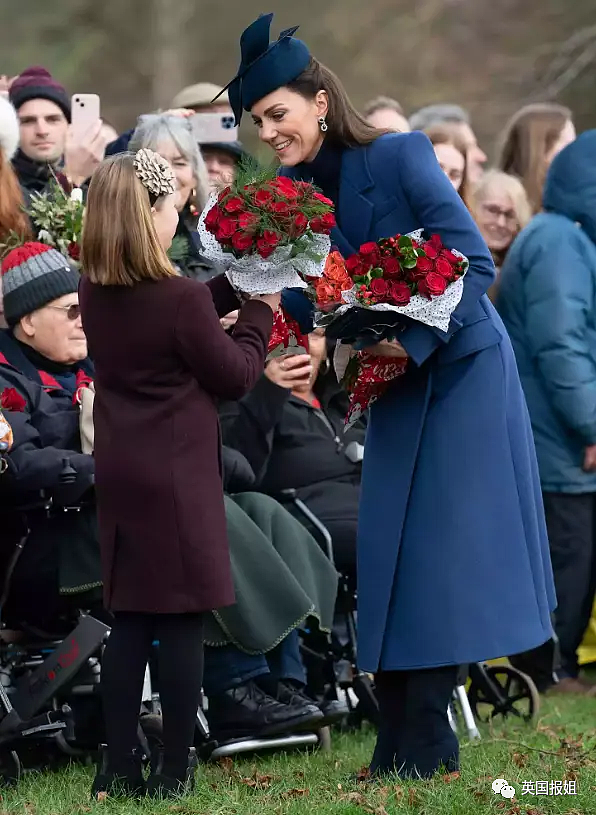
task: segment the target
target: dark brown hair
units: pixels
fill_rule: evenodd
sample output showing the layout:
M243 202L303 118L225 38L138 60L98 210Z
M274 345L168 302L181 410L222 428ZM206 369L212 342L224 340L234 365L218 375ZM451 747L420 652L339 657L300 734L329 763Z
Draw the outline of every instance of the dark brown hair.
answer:
M326 118L328 129L326 138L340 145L351 147L370 144L380 136L391 131L372 127L356 109L350 100L345 89L336 75L312 57L310 63L300 76L287 85L288 89L297 93L308 99L314 98L318 92L322 90L326 92L328 99L328 112Z
M538 103L524 106L510 119L501 136L497 167L504 172L516 176L523 182L534 213L538 212L542 206L542 193L548 167L547 156L557 141L564 127L572 118L572 113L567 107L550 103Z
M122 153L104 160L95 171L90 182L87 198L81 250L81 265L84 273L91 282L102 285L131 286L144 280L158 280L178 275L159 241L153 220L149 193L137 176L133 163L134 155L130 153ZM164 199L158 199L154 205L157 209Z
M464 166L462 182L458 192L464 202L468 207L469 191L468 166L468 149L466 143L461 134L461 125L458 123L445 121L440 123L434 124L423 131L428 137L433 145L438 145L443 144L452 146L464 157Z
M25 241L31 240L32 234L29 220L24 210L24 201L22 191L12 166L4 151L0 148L0 240L4 241L14 232Z

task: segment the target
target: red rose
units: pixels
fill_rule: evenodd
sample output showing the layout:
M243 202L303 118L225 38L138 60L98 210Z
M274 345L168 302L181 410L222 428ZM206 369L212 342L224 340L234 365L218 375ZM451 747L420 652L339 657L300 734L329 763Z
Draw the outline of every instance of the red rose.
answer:
M437 272L429 272L425 279L426 286L430 295L435 296L440 296L445 292L447 285L447 281L442 275Z
M238 251L244 251L248 250L252 247L253 243L253 237L243 232L238 231L233 234L232 239L232 244L234 248Z
M277 232L270 230L264 230L262 238L267 244L275 248L281 241L281 236Z
M435 259L438 255L440 251L433 245L428 241L423 245L423 249L427 257L431 259Z
M281 236L276 232L269 230L265 230L262 236L257 241L257 252L264 258L269 257L281 241Z
M453 266L442 255L437 258L435 262L435 271L445 279L449 281L455 278Z
M319 202L328 206L333 207L334 207L334 203L328 198L321 194L317 192L314 193L314 198Z
M359 253L363 260L374 268L380 263L380 252L376 242L368 242L360 246Z
M218 203L222 205L223 202L230 193L231 191L231 186L227 186L223 189L222 189L218 196Z
M262 238L257 239L257 250L260 256L265 259L269 257L273 252L275 248L269 244Z
M322 222L322 218L318 217L310 219L309 225L312 232L317 234L324 233L325 229Z
M440 252L443 248L442 240L438 234L433 234L428 242L438 251Z
M431 300L431 295L427 283L426 278L422 278L418 283L418 294Z
M411 291L407 283L400 281L393 281L391 285L389 296L394 305L399 306L403 306L408 305L411 299Z
M219 220L216 237L218 241L231 238L237 227L237 223L236 219L224 216Z
M205 226L208 231L214 232L217 226L221 213L219 207L216 205L211 208L207 214L205 218Z
M461 258L457 257L454 253L447 249L443 249L440 254L441 258L443 258L448 261L452 265L457 265L461 262Z
M272 204L271 208L272 212L283 217L290 215L290 208L287 202L281 201Z
M77 261L80 259L80 252L81 252L79 244L75 242L70 242L67 248L68 255L72 260Z
M306 230L308 226L308 220L303 213L298 213L294 218L292 226L292 231L295 236L299 236L303 235Z
M380 265L384 272L388 276L395 276L399 275L401 271L401 267L399 261L396 257L392 256L389 256L381 258Z
M362 275L366 273L370 269L369 265L364 266L361 258L358 254L354 254L347 258L345 262L346 268L351 277Z
M433 262L430 258L421 256L417 258L416 267L417 271L426 273L431 272L434 268Z
M26 401L18 392L15 388L10 387L3 390L0 399L0 408L14 412L23 412L26 406Z
M254 230L258 223L259 223L259 219L257 215L251 212L241 212L238 217L238 224L240 229L246 231L250 230Z
M273 195L271 191L267 189L260 189L255 192L254 199L255 204L259 207L267 207L273 200Z
M240 212L244 209L244 203L241 197L235 196L226 201L224 205L224 210L228 213L232 214Z
M381 278L372 279L369 287L371 292L378 298L382 298L386 296L388 292L389 288L389 283L385 279Z
M295 200L298 196L298 191L292 179L284 176L279 176L270 184L275 188L278 193L289 200Z
M323 226L325 232L330 232L336 225L336 220L334 214L330 212L323 214L322 221Z

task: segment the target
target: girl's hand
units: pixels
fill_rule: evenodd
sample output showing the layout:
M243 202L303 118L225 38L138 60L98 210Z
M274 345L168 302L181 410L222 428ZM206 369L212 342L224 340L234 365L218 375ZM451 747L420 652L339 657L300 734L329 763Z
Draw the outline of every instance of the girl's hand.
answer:
M404 359L409 356L401 344L396 340L383 340L373 346L368 346L363 350L367 353L373 356L378 356L400 358Z

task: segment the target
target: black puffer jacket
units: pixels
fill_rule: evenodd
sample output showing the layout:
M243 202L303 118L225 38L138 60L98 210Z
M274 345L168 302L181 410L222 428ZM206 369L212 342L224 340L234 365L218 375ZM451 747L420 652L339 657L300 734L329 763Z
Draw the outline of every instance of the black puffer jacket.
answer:
M298 495L335 536L336 559L340 568L353 568L361 473L361 462L354 460L362 456L366 424L362 421L344 434L344 419L347 409L347 396L336 382L334 372L319 376L314 389L321 408L314 407L263 377L251 393L238 402L222 404L220 415L224 444L239 450L248 461L256 475L259 490L277 496L283 489L294 488Z

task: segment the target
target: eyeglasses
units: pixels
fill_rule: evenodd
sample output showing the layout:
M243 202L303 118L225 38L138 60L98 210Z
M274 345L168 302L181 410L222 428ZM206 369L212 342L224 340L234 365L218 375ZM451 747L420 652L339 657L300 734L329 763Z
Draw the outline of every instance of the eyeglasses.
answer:
M68 306L46 306L48 308L65 312L68 320L75 321L80 317L81 313L80 309L80 305L78 304L72 304Z
M481 206L486 213L491 215L498 220L502 216L508 224L514 226L518 226L518 220L515 211L501 209L498 205L488 204L482 204Z

